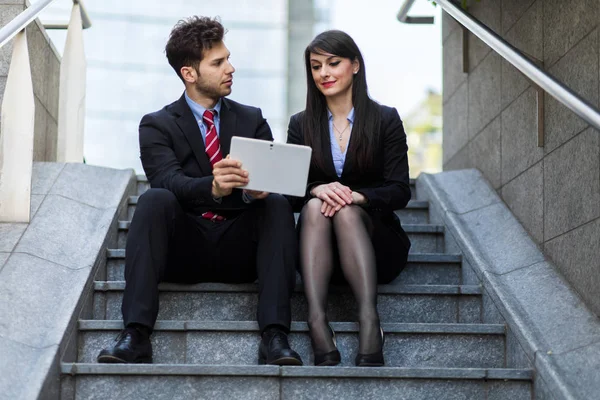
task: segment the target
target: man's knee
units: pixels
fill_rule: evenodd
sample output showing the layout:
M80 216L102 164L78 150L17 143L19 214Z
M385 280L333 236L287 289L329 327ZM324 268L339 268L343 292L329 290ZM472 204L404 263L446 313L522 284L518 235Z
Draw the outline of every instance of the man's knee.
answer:
M159 188L151 188L141 195L138 201L138 204L136 208L136 213L140 212L150 211L155 212L161 210L165 210L170 209L176 205L178 205L178 201L175 195L170 190Z
M285 214L292 215L293 211L290 202L283 196L279 194L270 194L264 199L265 203L265 207L268 212Z

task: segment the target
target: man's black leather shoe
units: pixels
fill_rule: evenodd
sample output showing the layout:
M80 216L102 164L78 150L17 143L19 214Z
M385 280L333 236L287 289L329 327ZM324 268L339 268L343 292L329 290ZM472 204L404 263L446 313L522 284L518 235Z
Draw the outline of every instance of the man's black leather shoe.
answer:
M287 366L302 366L303 364L300 356L294 351L290 347L286 333L282 330L277 328L271 328L264 332L259 348L259 364L263 365L265 364Z
M100 363L152 363L152 347L149 337L134 328L125 328L117 337L113 346L103 349L96 360Z

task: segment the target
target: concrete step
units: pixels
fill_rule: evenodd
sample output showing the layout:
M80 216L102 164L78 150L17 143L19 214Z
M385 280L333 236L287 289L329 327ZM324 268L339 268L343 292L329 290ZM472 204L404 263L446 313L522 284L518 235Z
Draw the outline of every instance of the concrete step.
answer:
M464 324L382 324L385 334L384 354L387 366L408 367L500 368L505 365L504 347L505 331L504 325ZM259 342L258 323L251 321L236 322L160 321L155 327L153 338L154 362L160 364L211 364L234 365L256 365ZM100 349L109 346L122 328L122 321L80 321L79 351L78 362L94 362ZM336 335L338 348L342 356L342 366L353 366L358 347L358 323L331 323ZM306 364L313 365L312 351L306 322L293 323L289 337L291 345L300 355Z
M482 308L480 286L438 285L379 285L378 306L382 322L425 323L480 323ZM257 296L257 284L229 284L207 283L187 285L165 283L160 285L160 307L158 319L165 320L230 321L252 321L256 319ZM95 290L93 302L94 319L121 319L121 304L125 282L94 282ZM353 296L347 287L331 287L329 297L328 314L331 321L356 321L356 304ZM292 320L305 321L307 317L307 305L301 286L297 286L291 302Z
M424 224L403 224L402 226L410 238L412 244L410 252L415 253L443 253L445 248L444 239L444 225ZM131 221L119 221L118 225L119 229L118 238L118 248L125 248L128 233Z
M429 224L429 201L423 201L411 200L405 209L395 211L403 224ZM140 196L129 196L127 220L132 220Z
M316 367L236 366L208 365L131 365L61 363L62 391L61 400L88 399L111 399L132 398L162 400L205 399L243 399L247 400L306 399L338 400L371 399L451 400L456 399L496 399L529 400L533 397L531 383L533 372L527 369L400 368Z
M462 255L458 254L430 253L423 253L419 254L411 253L408 258L408 262L405 268L394 282L405 284L430 284L453 285L461 284L461 271ZM125 249L107 249L107 258L106 275L99 275L97 280L102 280L115 281L124 280L125 256Z

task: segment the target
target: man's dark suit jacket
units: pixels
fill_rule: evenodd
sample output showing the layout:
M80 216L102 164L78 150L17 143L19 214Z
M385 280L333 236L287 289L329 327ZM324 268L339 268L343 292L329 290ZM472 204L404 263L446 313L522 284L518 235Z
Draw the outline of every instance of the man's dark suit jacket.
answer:
M249 207L242 199L241 190L234 190L232 194L223 198L221 202L215 202L212 196L212 167L205 151L205 147L198 124L183 95L180 99L156 112L145 115L141 120L139 134L141 161L151 187L167 189L174 193L185 211L198 215L210 210L224 210L233 212ZM222 97L219 138L223 157L229 154L232 136L239 136L273 141L271 131L259 108L247 106Z
M320 149L313 149L313 152L323 152L327 167L323 170L311 164L308 180L306 202L310 197L309 191L316 185L337 181L366 196L369 202L365 207L371 215L378 215L386 225L390 225L396 230L399 226L398 222L394 215L393 210L404 208L411 197L409 182L409 172L406 137L401 120L395 108L379 105L381 116L381 127L379 145L374 154L375 165L369 171L359 170L354 159L357 133L353 130L347 149L347 154L341 177L337 177L331 154L331 146L329 136L324 139ZM301 128L305 112L301 112L291 117L288 130L288 143L301 144L305 143Z

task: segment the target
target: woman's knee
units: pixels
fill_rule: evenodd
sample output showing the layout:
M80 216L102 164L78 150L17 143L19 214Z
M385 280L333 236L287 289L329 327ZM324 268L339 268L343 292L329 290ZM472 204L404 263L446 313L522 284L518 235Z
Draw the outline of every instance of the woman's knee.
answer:
M321 213L321 208L323 203L321 199L316 198L312 198L305 204L301 212L302 223L308 223L321 221L325 221L326 217Z

